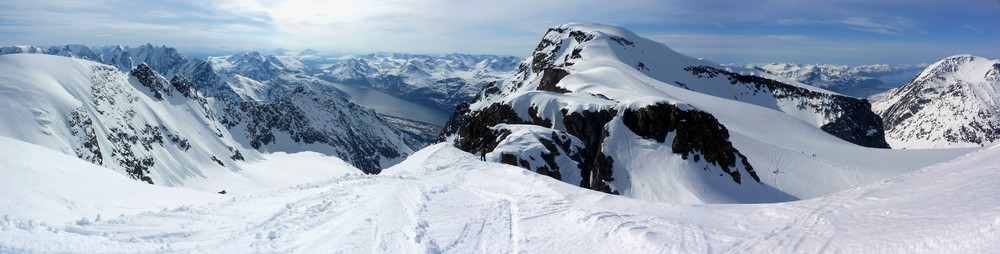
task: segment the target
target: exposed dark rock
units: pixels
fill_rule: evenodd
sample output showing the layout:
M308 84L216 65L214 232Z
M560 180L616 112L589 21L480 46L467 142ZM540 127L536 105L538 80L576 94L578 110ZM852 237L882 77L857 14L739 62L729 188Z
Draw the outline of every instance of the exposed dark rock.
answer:
M93 125L93 121L89 115L81 107L71 112L69 123L71 135L75 137L82 147L77 147L75 152L77 157L98 165L103 165L103 159L102 154Z
M562 180L561 174L558 170L558 165L554 159L559 155L559 150L556 146L555 142L551 141L552 140L540 139L541 143L546 147L546 149L550 152L541 154L541 157L547 164L536 169L536 172L543 175L546 175L558 180ZM552 134L554 138L557 135L554 131Z
M503 104L495 104L483 110L472 113L471 116L460 117L458 121L449 120L449 124L443 134L446 136L450 134L458 134L458 139L455 140L455 145L460 149L469 152L475 152L481 147L485 147L488 152L492 152L496 146L497 137L501 136L501 133L490 128L500 123L515 124L526 123L513 110L510 106ZM447 131L458 131L453 133Z
M551 68L555 60L555 53L559 51L561 46L558 44L562 41L554 41L547 39L542 39L533 52L532 63L531 68L533 73L539 73L545 69ZM550 28L546 34L554 33L564 33L566 29L556 28ZM552 47L547 52L545 49Z
M617 111L608 109L610 110L573 112L562 111L563 115L563 122L566 133L576 137L584 143L583 149L579 150L582 161L578 161L581 171L582 181L579 186L609 193L613 193L607 183L614 180L612 176L612 159L603 153L600 149L604 140L608 135L605 125L609 122L617 115Z
M612 35L610 38L612 40L623 46L627 46L636 47L634 42L622 37Z
M636 69L638 70L642 70L649 71L649 70L643 62L639 62L638 64L637 62Z
M215 156L212 156L211 159L215 162L219 164L220 166L225 167L224 163Z
M153 94L155 99L160 100L164 100L164 95L169 96L172 94L172 88L166 84L169 84L165 79L154 71L154 70L144 63L143 62L130 71L130 75L138 79L139 83L148 88Z
M531 124L546 127L552 127L553 125L551 120L542 118L539 114L538 109L538 108L533 106L528 108L528 112L530 117L531 117Z
M569 93L570 91L566 89L557 86L558 82L570 74L566 70L555 68L550 68L543 71L542 77L538 86L537 90L544 91L548 91L560 93Z
M582 31L575 30L570 32L570 37L574 38L577 43L583 43L591 40L594 39L595 35L587 33Z
M245 161L245 159L242 155L239 150L235 148L230 146L228 150L234 154L229 158L235 161L236 160Z
M449 135L456 135L454 134L462 135L461 129L462 131L463 126L467 126L470 121L469 111L470 111L468 103L461 103L455 107L455 109L449 119L446 123L442 128L441 132L438 136L436 142L442 142L446 141Z
M194 90L193 85L187 78L182 75L175 75L170 81L171 86L183 95L184 97L191 98L195 97L196 93Z
M683 110L672 104L654 104L635 110L625 110L622 117L623 123L634 133L644 138L655 140L660 143L670 142L673 152L681 155L682 159L687 159L689 155L694 154L694 160L699 161L703 155L706 162L718 166L725 172L731 176L736 183L741 183L741 175L737 168L737 163L742 163L753 179L759 182L759 178L745 156L735 149L729 139L729 132L715 117L702 111L694 110ZM675 133L674 140L665 140L669 133Z

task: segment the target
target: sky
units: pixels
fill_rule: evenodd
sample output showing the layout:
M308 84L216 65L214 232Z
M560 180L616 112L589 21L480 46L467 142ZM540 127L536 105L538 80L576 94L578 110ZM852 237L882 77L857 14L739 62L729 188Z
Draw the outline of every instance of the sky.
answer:
M758 63L781 62L850 64L905 64L928 63L956 54L971 54L994 59L1000 58L1000 0L824 0L695 1L673 0L649 1L617 0L538 1L534 0L473 1L459 0L289 0L144 1L126 0L4 0L0 5L0 45L47 45L82 44L94 46L120 44L133 46L148 43L183 48L267 49L314 49L331 52L350 53L378 52L499 54L528 56L548 28L570 22L599 23L624 27L640 35L660 42L682 53L722 63Z

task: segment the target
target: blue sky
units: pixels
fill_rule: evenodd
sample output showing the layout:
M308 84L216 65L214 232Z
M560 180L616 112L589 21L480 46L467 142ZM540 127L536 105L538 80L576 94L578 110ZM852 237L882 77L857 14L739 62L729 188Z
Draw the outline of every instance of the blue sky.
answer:
M967 53L994 59L1000 58L1000 0L894 0L882 1L860 0L826 1L798 0L728 1L717 0L683 1L584 0L570 1L507 0L501 1L429 0L356 0L328 1L309 0L289 1L261 0L185 1L170 0L150 1L111 0L77 1L47 0L5 0L0 5L0 45L55 45L73 43L92 45L124 44L135 45L149 43L179 47L212 47L236 49L307 48L346 53L389 51L420 53L489 53L527 56L548 27L570 22L601 23L625 27L641 35L661 42L682 53L723 63L779 62L858 64L887 63L891 64L932 62L954 54Z

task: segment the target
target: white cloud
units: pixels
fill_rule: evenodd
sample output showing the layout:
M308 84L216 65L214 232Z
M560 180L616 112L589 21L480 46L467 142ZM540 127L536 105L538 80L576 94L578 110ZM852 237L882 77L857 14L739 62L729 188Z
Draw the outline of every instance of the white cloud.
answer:
M965 24L963 27L969 30L978 34L986 34L983 31L971 25Z
M916 22L902 17L898 17L887 19L875 19L867 17L851 17L846 19L830 21L830 22L838 24L846 25L851 28L876 33L890 35L902 35L903 32L913 30L917 27Z

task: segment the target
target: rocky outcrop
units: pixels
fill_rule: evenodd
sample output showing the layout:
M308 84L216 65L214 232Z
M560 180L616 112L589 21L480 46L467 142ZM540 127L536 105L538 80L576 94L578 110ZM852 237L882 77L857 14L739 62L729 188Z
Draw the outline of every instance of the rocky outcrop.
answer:
M760 178L749 163L746 156L742 155L732 144L729 140L729 131L713 116L705 112L694 110L682 110L675 105L662 103L648 106L635 110L625 110L622 116L623 123L633 132L646 139L653 139L660 143L670 142L673 152L681 155L682 159L688 159L690 155L695 163L703 160L712 165L720 167L723 171L731 176L734 182L741 183L741 175L737 168L737 163L743 166L750 175L756 182L760 182ZM673 140L665 140L670 133L674 133Z
M193 88L192 82L185 77L181 75L175 75L170 81L171 86L185 97L190 98L194 98L197 96L196 92Z
M149 66L144 63L143 62L130 71L130 75L138 79L139 83L149 89L155 99L159 100L163 100L165 96L170 96L172 93L172 86L169 86L167 81L161 76L154 71Z
M541 80L537 89L543 91L548 91L560 93L569 93L570 91L560 87L556 86L556 84L569 74L566 70L555 68L550 68L543 71Z
M613 121L621 121L638 136L671 145L674 153L680 155L682 159L698 162L704 160L708 165L704 169L717 168L728 174L737 184L743 181L739 168L745 169L754 181L759 182L759 178L745 157L730 143L728 130L711 115L702 111L681 109L671 104L655 104L635 110L627 110L620 115L614 109L574 112L562 111L562 130L553 130L547 135L535 136L546 151L540 154L543 164L532 167L533 155L521 153L499 153L500 162L521 167L562 180L561 172L566 165L557 163L556 157L563 156L573 161L582 178L578 185L582 187L609 193L617 193L609 183L614 181L613 174L615 157L604 153L601 149L609 136L607 125ZM503 104L493 104L483 110L470 112L465 104L460 106L445 128L439 140L443 141L453 136L455 147L475 154L483 146L487 152L493 152L499 143L512 134L509 130L494 127L499 125L520 124L534 125L548 128L552 126L551 122L540 121L534 110L530 113L532 120L520 118L510 106ZM674 133L672 140L666 140L668 133ZM576 145L570 140L580 140Z

